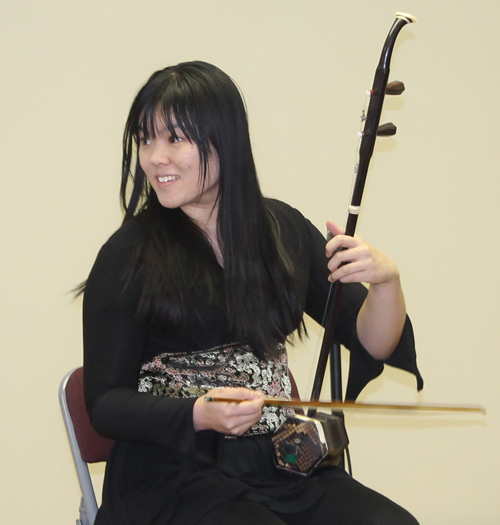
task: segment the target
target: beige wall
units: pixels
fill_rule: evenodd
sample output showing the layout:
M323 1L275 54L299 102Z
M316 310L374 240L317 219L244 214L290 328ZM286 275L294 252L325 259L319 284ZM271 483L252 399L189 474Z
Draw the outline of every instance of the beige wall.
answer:
M497 524L499 519L499 369L498 200L499 193L498 102L499 3L492 0L441 2L432 1L222 0L63 1L3 0L0 19L1 61L0 83L2 208L2 393L2 488L1 523L71 524L77 515L78 491L56 398L58 384L65 371L81 363L80 303L72 302L70 290L85 278L100 246L119 225L118 188L121 133L132 96L152 71L183 60L203 59L217 64L233 76L246 94L258 167L265 193L289 201L321 228L329 216L343 225L349 194L359 115L387 32L397 9L414 13L420 22L404 29L394 53L392 78L404 80L408 88L402 98L388 100L383 120L393 120L399 127L398 136L379 143L367 187L358 233L393 256L400 266L417 338L419 363L426 382L425 391L417 396L411 376L392 370L366 390L367 401L481 403L488 407L488 417L392 414L388 415L348 414L355 473L358 479L403 504L426 525ZM293 365L305 392L310 356L318 344L312 336L309 349L292 350Z

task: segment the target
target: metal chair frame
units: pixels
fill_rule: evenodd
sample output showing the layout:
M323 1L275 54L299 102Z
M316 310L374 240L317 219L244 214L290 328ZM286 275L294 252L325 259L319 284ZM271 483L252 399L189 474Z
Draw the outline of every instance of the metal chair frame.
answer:
M74 424L75 410L79 410L79 415L88 418L85 407L83 397L83 387L76 392L78 407L72 407L67 395L67 391L68 383L75 373L81 374L83 371L82 367L77 367L66 374L61 383L59 389L59 400L63 418L74 463L82 496L79 511L79 519L75 520L77 525L93 525L95 520L98 508L94 487L88 466L88 463L94 463L106 461L108 452L112 442L100 436L92 430L89 422L87 431L93 434L90 436L91 446L99 443L103 451L95 457L86 461L83 457L88 457L83 448L88 447L90 442L85 443L78 440L79 433ZM84 423L78 423L83 426L87 426L86 419Z
M78 367L68 372L64 377L59 388L59 401L71 451L82 496L79 509L79 517L76 521L76 525L93 525L97 514L98 508L94 487L88 466L89 463L105 462L113 442L100 436L92 429L84 402L83 383L80 379L84 368ZM82 384L70 385L74 390L75 398L69 400L68 391L68 384L72 379L77 380ZM298 398L298 390L293 376L290 371L290 378L292 386L292 395ZM99 448L97 455L92 449L96 444ZM78 416L78 424L74 424ZM85 434L82 438L82 432Z

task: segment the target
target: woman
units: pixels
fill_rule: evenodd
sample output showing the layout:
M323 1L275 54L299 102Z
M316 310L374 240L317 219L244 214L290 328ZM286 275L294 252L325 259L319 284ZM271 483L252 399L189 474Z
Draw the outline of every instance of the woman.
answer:
M139 92L131 108L125 130L121 195L125 213L124 223L101 250L86 284L84 302L84 361L86 400L92 423L98 432L117 441L107 465L102 505L96 523L109 524L340 523L417 523L406 511L351 479L341 468L330 469L302 481L280 476L273 464L271 435L287 417L287 410L263 406L263 395L291 396L284 342L297 330L301 335L303 312L321 322L330 279L346 282L336 337L352 351L349 397L354 399L366 382L380 373L385 359L417 374L411 329L406 317L398 271L391 259L357 238L344 237L336 224L327 223L334 238L326 244L323 237L299 212L278 201L262 198L252 156L244 103L233 81L217 67L201 62L185 63L156 72ZM207 395L243 399L241 403L205 403ZM369 292L360 282L370 283Z

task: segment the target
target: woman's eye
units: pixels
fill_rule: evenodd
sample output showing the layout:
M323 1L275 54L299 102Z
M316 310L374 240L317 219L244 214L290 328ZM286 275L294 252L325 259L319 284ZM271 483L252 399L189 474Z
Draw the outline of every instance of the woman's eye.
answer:
M180 137L176 135L170 135L169 140L170 143L177 143L182 141L182 137Z
M151 143L151 139L147 139L144 137L140 137L140 141L141 145L150 145Z

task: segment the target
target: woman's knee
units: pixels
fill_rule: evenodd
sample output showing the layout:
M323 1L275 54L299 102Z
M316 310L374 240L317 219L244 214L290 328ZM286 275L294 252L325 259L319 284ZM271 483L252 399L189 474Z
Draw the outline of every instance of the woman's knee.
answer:
M240 500L233 500L217 507L198 522L198 525L232 525L236 524L241 525L285 525L285 523L274 514L261 505L252 501Z

